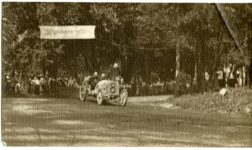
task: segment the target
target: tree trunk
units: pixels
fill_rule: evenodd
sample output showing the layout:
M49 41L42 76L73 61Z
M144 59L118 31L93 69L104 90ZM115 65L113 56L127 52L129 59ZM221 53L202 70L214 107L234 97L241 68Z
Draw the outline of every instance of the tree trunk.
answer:
M145 81L149 82L150 80L150 64L151 58L150 60L150 55L147 51L144 55L144 59L145 63L144 62L145 66L145 69L144 70L145 74L144 79L145 77Z
M179 74L181 69L180 62L180 50L179 43L177 40L176 47L176 67L175 78L177 78L178 74Z
M219 29L218 34L219 32L219 40L218 38L219 42L218 47L219 51L220 52L215 55L213 70L211 75L212 79L211 86L210 85L212 91L214 87L214 83L216 78L216 72L220 63L220 57L222 56L224 48L223 47L223 43L220 41L223 41L224 34L223 33L223 29L220 25Z
M198 84L197 89L198 87L199 91L202 91L204 86L203 87L204 83L204 73L205 65L203 63L203 59L204 59L203 55L205 54L202 53L202 49L204 49L203 46L202 42L200 42L197 50L197 65L198 63L197 68L197 80Z
M251 87L252 82L251 84L252 80L252 57L251 59L251 65L248 70L249 71L248 76L249 74L249 80L248 78L249 82L248 83L250 89L252 86Z
M250 62L247 67L248 77L248 82L249 88L251 88L252 76L252 51L251 53L252 49L252 26L248 24L252 24L252 21L251 21L247 24L247 28L248 42L248 55L250 58L249 57L250 61Z
M194 68L194 76L193 83L196 87L198 83L198 70L197 57L197 51L195 51L195 55Z

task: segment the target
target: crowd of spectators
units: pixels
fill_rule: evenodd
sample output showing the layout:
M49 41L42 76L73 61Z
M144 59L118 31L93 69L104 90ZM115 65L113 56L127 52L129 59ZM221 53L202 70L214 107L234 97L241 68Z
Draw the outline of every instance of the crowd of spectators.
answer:
M220 67L217 72L218 78L218 83L220 88L227 87L241 87L247 85L246 80L246 71L245 66L238 67L233 64L229 64L228 66Z
M129 85L130 86L129 91L130 95L139 96L151 95L168 94L174 93L175 95L177 94L186 93L190 93L193 91L198 91L205 92L213 89L212 80L209 79L214 79L215 81L215 78L211 77L209 73L206 70L204 73L204 79L202 83L201 81L201 89L196 89L198 88L194 85L198 84L194 82L195 79L190 75L186 73L182 70L175 80L160 81L160 78L156 75L152 75L157 77L154 81L152 78L150 83L144 81L141 76L133 76ZM247 83L246 70L245 66L238 66L234 64L228 64L230 65L225 65L222 67L220 67L216 73L218 81L218 84L215 84L213 88L218 89L226 87L240 87L245 86L249 83Z
M150 74L150 78L149 82L145 81L139 74L133 75L129 84L128 85L129 88L128 89L129 95L136 96L144 96L159 95L170 94L174 92L174 88L175 80L171 80L161 81L160 77L159 77L158 73L153 72Z
M174 92L174 87L175 81L165 82L167 81L159 82L147 83L143 81L142 82L136 83L132 83L128 85L129 95L134 96L144 96L159 95L170 94Z
M78 85L76 79L72 77L64 77L66 78L57 77L57 78L40 75L36 76L31 76L27 79L21 79L21 74L20 76L17 72L13 75L7 74L4 76L3 83L3 89L5 94L27 94L40 96L45 95L49 95L58 90L59 88L64 87L74 88L78 88Z
M83 77L79 76L77 78L71 77L50 77L46 75L44 77L43 75L31 76L27 79L22 79L19 73L15 72L15 73L11 75L8 73L4 75L3 83L3 94L14 93L29 94L38 96L45 95L49 95L56 91L62 87L74 88L78 88L81 81ZM129 83L124 83L128 90L130 96L139 96L156 95L176 93L177 89L179 93L187 90L191 88L193 84L191 76L182 71L179 75L176 80L161 81L157 73L151 73L151 77L150 82L146 82L139 74L133 75ZM218 88L229 87L237 87L246 85L246 71L244 66L238 67L232 64L228 65L229 66L220 67L216 73L218 81ZM210 75L205 71L204 76L205 83L203 87L205 87L204 91L208 91L210 84ZM102 74L104 77L105 79L105 74Z

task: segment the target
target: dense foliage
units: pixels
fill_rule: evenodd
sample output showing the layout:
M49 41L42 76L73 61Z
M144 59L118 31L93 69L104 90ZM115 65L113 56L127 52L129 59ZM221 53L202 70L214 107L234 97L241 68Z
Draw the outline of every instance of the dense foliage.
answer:
M125 78L126 82L130 82L132 76L140 76L148 83L151 79L151 72L157 73L162 81L169 80L173 80L178 73L182 70L193 77L196 83L202 82L205 71L209 72L212 81L214 78L214 74L219 66L230 63L248 66L251 54L251 28L252 4L222 4L223 12L225 12L227 21L232 25L232 32L238 35L235 40L220 14L215 4L154 4L94 3L3 3L2 54L3 73L11 73L16 71L22 74L22 78L26 78L30 76L47 73L51 76L71 76L78 77L79 74L89 74L95 71L103 72L115 62L120 63L122 74ZM40 33L39 29L39 25L96 25L96 39L92 40L43 40L39 38ZM236 39L240 45L235 42Z

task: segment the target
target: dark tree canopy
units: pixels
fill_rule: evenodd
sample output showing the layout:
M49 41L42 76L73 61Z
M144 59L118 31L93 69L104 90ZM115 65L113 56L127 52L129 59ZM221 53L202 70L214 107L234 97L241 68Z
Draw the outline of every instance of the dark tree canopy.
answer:
M114 62L118 62L122 68L122 73L128 83L135 74L141 75L147 82L151 80L150 72L157 72L162 80L169 80L175 78L175 69L183 70L200 81L205 71L213 75L218 66L230 63L235 63L239 65L244 64L243 57L228 30L215 5L216 4L164 4L96 3L3 3L3 11L2 22L3 20L2 40L3 44L2 49L3 59L2 61L4 73L9 73L15 71L21 72L24 78L32 75L43 74L47 72L52 76L78 76L78 74L89 74L94 71L105 72ZM251 41L251 15L252 11L251 4L222 4L228 20L233 26L243 49L248 60L251 55L251 49L249 49L249 41ZM96 39L92 40L48 40L40 39L39 25L96 25Z

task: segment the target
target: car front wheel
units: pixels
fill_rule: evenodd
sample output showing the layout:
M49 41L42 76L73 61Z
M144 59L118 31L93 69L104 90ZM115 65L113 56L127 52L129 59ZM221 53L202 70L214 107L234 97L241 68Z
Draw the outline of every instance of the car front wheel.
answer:
M85 101L87 96L87 90L86 86L81 86L80 89L79 93L79 97L81 101Z
M102 97L102 92L100 91L98 91L97 96L97 101L98 105L102 105L104 102L103 95Z
M120 105L125 106L126 106L128 97L128 93L126 89L122 89L120 93Z

